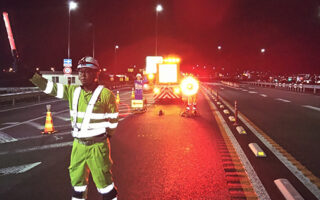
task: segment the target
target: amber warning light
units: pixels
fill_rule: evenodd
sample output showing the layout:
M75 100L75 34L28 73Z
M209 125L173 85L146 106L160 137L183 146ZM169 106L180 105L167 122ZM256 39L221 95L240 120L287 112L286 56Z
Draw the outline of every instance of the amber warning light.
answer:
M187 96L191 96L196 94L198 91L199 87L199 83L196 79L191 76L184 78L181 83L181 89L183 94Z

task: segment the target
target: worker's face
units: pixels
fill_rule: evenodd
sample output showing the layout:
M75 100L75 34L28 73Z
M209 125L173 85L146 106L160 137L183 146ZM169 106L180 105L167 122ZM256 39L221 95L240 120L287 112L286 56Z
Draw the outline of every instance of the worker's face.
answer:
M79 75L79 79L81 82L83 86L90 85L96 82L98 77L98 72L99 71L88 68L82 68L78 70Z
M139 76L137 76L137 80L141 80L141 77Z

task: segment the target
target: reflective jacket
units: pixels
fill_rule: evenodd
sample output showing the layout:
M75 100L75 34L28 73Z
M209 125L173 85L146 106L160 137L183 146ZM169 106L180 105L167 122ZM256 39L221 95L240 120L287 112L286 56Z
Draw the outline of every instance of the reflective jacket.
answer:
M62 99L68 100L70 110L71 122L73 129L72 133L73 137L80 138L86 138L95 136L100 135L106 133L111 136L116 128L118 124L118 115L119 115L117 106L115 96L110 90L99 85L94 92L87 92L77 85L65 85L58 83L54 83L51 81L44 78L37 74L35 74L31 80L32 83L48 94L56 97ZM96 96L96 99L91 97ZM98 93L95 96L94 93Z

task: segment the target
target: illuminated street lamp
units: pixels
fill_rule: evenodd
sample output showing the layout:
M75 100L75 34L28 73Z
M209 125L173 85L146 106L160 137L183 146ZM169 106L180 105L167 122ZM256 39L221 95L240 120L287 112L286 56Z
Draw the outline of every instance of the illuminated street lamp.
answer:
M115 45L115 54L116 52L119 48L119 46L117 45Z
M163 9L162 5L158 4L156 7L156 28L155 26L156 31L155 29L156 34L156 38L155 41L156 39L155 48L155 56L157 56L158 48L158 13L162 11Z
M222 47L220 45L217 47L219 51L220 49L221 51Z
M265 53L266 50L263 48L259 51L261 51L261 53Z
M71 10L75 10L77 7L77 3L73 1L70 1L69 4L69 13L68 28L68 58L70 58L70 26L71 22L70 18L71 14Z

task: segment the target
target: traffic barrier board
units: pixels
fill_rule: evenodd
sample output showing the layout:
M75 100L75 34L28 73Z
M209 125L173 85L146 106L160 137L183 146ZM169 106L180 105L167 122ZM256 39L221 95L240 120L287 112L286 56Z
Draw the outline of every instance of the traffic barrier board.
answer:
M284 196L286 200L302 200L304 199L291 184L287 179L276 179L278 180L274 180L274 182L282 194Z
M243 127L241 126L237 126L236 129L237 130L239 134L247 134Z
M264 151L260 148L258 144L254 143L251 143L248 145L249 147L252 151L256 157L266 157L266 155Z
M226 114L230 114L229 110L225 109L222 111Z
M235 120L234 116L230 116L228 117L229 121L234 122L235 122Z

